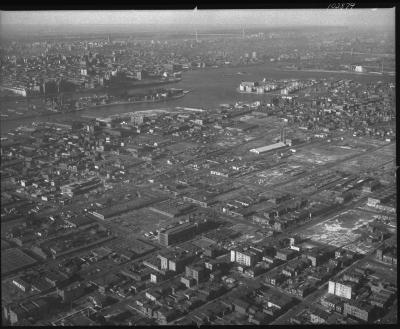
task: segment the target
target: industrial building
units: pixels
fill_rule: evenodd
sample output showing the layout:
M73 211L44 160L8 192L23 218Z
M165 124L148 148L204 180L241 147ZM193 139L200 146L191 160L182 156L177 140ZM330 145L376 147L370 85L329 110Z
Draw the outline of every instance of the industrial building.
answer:
M166 216L170 218L175 218L185 214L189 212L194 209L194 206L172 201L173 200L166 200L149 207L149 210Z
M168 253L164 253L157 256L160 259L161 263L161 270L167 270L180 273L181 272L185 270L185 266L191 263L194 258L194 254L193 254L189 252L170 252Z
M74 182L63 186L61 186L61 194L66 195L70 197L87 192L102 185L101 180L97 178L93 178L85 181Z
M175 243L181 242L185 240L189 239L194 236L197 229L197 225L194 223L184 223L186 224L181 224L171 228L164 231L160 231L159 234L158 239L159 237L159 243L163 245L164 246L168 246Z
M249 151L258 155L261 154L274 150L282 149L282 148L286 147L286 144L282 142L277 142L279 143L276 143L258 148L252 149Z
M266 153L270 151L277 150L284 148L291 145L291 140L286 140L286 131L284 127L281 131L281 134L279 142L258 148L250 149L250 152L254 153L258 155Z

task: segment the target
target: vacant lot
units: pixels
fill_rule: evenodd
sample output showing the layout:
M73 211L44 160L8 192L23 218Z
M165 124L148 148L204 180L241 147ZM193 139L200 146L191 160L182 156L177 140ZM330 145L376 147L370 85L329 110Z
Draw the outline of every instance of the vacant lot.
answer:
M392 144L387 146L373 152L367 152L359 157L352 159L348 161L344 161L333 168L344 171L357 174L358 173L369 170L373 170L383 166L389 163L394 161L396 153L395 150L395 146L396 145Z
M345 146L341 146L327 143L322 143L324 144L311 145L303 147L290 157L290 162L294 161L307 164L319 165L323 165L337 161L343 160L356 154L360 154L364 152L364 149L353 148Z
M307 228L301 232L304 236L316 241L332 245L336 247L343 247L346 249L354 251L358 253L365 254L369 252L373 246L358 240L361 236L359 229L366 225L370 222L374 220L374 215L369 213L356 210L350 210L341 213L328 220Z
M162 214L156 213L146 208L132 211L113 218L107 221L112 225L117 226L121 230L125 231L127 235L142 235L147 232L154 231L161 228L166 227L167 225L180 221L176 218L171 218Z

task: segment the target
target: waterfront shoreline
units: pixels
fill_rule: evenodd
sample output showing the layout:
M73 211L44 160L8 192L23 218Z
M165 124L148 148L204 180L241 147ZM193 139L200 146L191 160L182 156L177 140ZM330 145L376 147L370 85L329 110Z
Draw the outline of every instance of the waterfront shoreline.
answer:
M192 90L188 96L183 98L170 100L171 106L215 108L220 104L239 101L256 101L266 97L272 97L272 95L262 95L238 93L235 89L244 77L236 74L238 70L245 71L247 74L246 79L255 80L259 80L265 77L276 79L288 79L335 78L339 79L348 78L358 81L380 80L387 81L394 81L395 77L384 75L383 76L373 75L368 76L361 74L354 74L350 75L346 72L325 73L323 72L311 72L295 70L282 70L271 65L260 64L262 65L251 65L241 69L237 67L225 68L209 68L190 71L186 72L183 80L177 84L175 88L186 90ZM55 112L50 112L45 114L22 118L18 117L13 120L1 118L1 132L2 134L20 125L29 125L31 121L37 119L42 122L46 118L52 121L58 120L59 117L65 119L86 115L95 116L105 116L120 113L156 108L157 103L150 103L136 103L136 105L125 104L109 104L98 106L92 109L88 107L81 111L63 113ZM227 77L223 75L233 73L236 77Z
M104 104L93 105L86 108L78 109L77 112L78 111L95 108L98 107L103 107L119 105L134 104L154 103L158 103L165 102L172 100L179 99L191 92L190 90L185 90L184 89L183 94L176 96L172 96L165 99L153 100L148 100L121 102L116 102L112 103ZM71 112L75 112L76 111L71 111Z
M318 73L328 73L343 74L347 74L365 76L375 76L373 77L382 76L394 76L394 75L387 74L392 72L385 73L375 72L377 73L371 72L363 72L347 71L343 70L337 71L333 70L313 69L304 69L300 70L294 69L279 69L279 71L292 72L307 72L311 73L315 72Z
M190 90L185 90L182 95L174 96L170 97L166 99L154 100L144 100L140 101L122 102L116 102L107 104L103 104L93 105L86 107L77 109L72 111L62 112L52 111L48 110L48 113L41 113L19 117L10 118L1 120L5 122L10 121L14 121L23 119L27 119L36 118L55 115L60 114L64 114L75 113L87 110L104 107L120 105L138 104L153 103L160 103L169 101L179 99L191 92Z
M284 95L279 93L269 92L260 93L256 92L241 91L239 88L236 88L236 91L241 94L255 95L262 96L286 96Z

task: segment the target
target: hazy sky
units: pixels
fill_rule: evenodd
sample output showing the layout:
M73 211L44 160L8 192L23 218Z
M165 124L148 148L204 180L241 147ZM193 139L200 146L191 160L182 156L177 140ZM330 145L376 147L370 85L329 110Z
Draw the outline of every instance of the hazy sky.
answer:
M394 26L395 16L395 8L391 9L352 9L346 10L318 9L312 10L308 9L264 10L197 10L194 14L194 10L174 10L144 11L140 10L124 11L24 11L7 12L1 11L0 24L40 24L49 25L72 24L208 24L212 25L235 24L241 25L250 24L264 24L268 26L316 25L363 26Z

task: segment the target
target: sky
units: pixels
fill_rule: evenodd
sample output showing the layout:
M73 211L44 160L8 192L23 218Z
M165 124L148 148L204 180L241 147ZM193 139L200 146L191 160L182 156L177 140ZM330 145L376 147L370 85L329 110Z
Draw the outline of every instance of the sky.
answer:
M147 24L170 25L180 24L185 25L197 24L202 25L212 25L235 24L241 25L252 24L271 26L322 26L326 25L347 26L388 26L394 28L395 16L395 8L387 9L383 8L375 9L352 9L343 10L327 9L300 9L262 10L165 10L152 11L138 10L114 11L109 10L99 11L85 11L81 10L73 11L0 11L0 20L2 25L15 24L23 25L30 24L34 25L95 24Z

